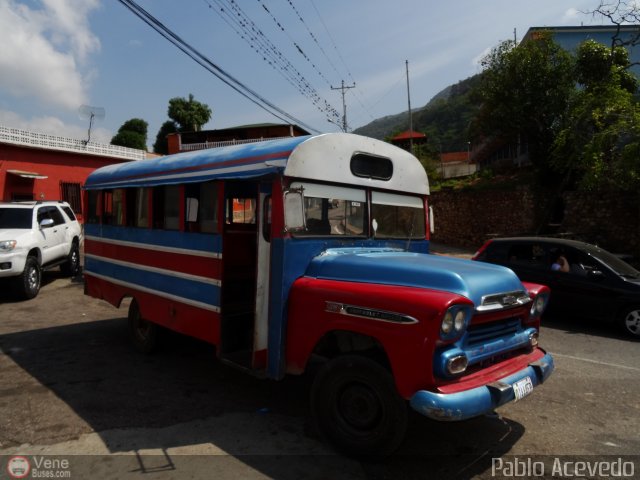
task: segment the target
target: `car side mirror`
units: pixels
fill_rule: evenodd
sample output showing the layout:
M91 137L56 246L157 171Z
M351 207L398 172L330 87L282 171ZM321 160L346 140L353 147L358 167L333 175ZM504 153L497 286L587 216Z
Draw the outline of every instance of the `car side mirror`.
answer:
M594 280L599 280L597 281L603 280L605 276L603 272L599 270L589 270L587 273L587 277Z
M47 219L43 219L39 224L40 229L42 229L49 228L54 226L54 220L50 218L45 218Z

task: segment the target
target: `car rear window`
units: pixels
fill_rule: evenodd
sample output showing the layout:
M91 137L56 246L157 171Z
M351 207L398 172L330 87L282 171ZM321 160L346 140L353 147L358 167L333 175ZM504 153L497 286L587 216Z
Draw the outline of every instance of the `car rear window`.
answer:
M32 225L32 209L24 208L0 207L0 228L5 229L31 229Z

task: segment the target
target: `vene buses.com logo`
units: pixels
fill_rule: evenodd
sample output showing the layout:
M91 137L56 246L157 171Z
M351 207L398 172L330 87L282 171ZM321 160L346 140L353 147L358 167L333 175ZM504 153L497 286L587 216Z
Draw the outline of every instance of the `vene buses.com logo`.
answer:
M12 456L8 461L6 469L8 473L11 478L19 479L26 478L29 474L31 470L31 466L28 459L23 456Z

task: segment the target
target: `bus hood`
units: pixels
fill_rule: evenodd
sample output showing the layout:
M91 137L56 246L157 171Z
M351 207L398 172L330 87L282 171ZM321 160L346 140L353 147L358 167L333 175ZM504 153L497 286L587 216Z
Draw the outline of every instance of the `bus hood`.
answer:
M394 285L425 288L453 293L469 298L477 308L481 304L483 296L525 290L517 276L509 269L498 265L429 254L415 253L392 249L343 248L345 249L329 249L313 259L306 272L306 276L317 278L343 281Z

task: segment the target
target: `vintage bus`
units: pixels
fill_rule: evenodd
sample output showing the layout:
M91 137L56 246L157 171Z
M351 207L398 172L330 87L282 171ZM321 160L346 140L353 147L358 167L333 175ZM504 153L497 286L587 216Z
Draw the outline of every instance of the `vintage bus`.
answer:
M408 152L381 141L351 134L337 133L275 140L198 151L104 167L91 174L86 182L85 293L118 306L129 298L128 323L134 345L143 352L154 350L160 328L170 329L212 343L220 360L272 380L305 372L310 364L319 365L311 388L311 410L321 432L338 450L352 454L388 454L398 447L406 433L408 406L435 420L454 421L482 415L507 402L522 399L551 374L554 359L537 345L540 319L550 294L546 286L521 283L512 271L502 267L429 254L428 178L419 161Z

